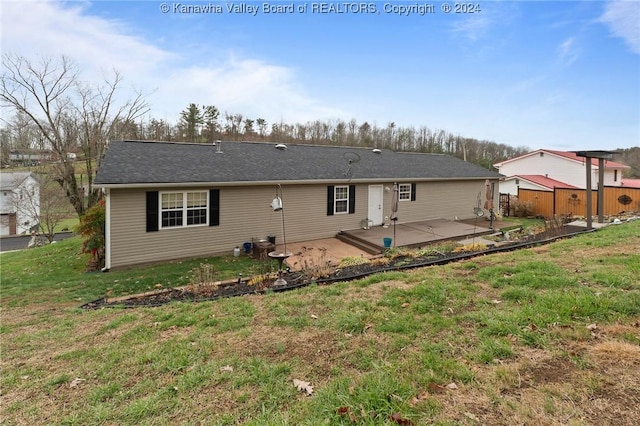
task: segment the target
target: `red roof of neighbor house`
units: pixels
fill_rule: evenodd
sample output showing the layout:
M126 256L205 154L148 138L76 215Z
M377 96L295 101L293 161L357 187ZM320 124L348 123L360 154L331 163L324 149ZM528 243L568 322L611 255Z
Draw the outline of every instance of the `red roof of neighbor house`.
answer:
M575 152L559 151L542 149L541 151L549 152L550 153L577 161L584 162L586 157L579 157ZM609 160L605 160L605 168L628 168L629 166ZM591 160L593 166L598 166L599 159L593 157Z
M569 188L574 189L578 189L578 187L566 183L555 179L549 178L543 175L515 175L515 177L526 180L532 183L552 189L555 187Z
M623 187L636 188L640 188L640 179L627 179L623 178L622 180L621 178L621 186Z
M522 158L540 152L545 152L566 158L572 160L584 163L586 159L585 157L579 157L575 152L565 151L561 151L544 149L540 149L535 151L494 164L496 166ZM616 162L609 160L605 160L605 168L629 168L629 166ZM599 159L595 158L591 158L592 165L597 167L599 163Z

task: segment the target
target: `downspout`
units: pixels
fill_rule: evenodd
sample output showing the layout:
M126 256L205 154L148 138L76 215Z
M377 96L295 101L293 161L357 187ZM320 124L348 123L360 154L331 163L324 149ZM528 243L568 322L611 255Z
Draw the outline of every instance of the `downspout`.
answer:
M104 189L105 209L105 267L100 271L106 272L111 269L111 231L110 227L111 221L110 214L111 210L110 193L110 189L106 188L108 189Z

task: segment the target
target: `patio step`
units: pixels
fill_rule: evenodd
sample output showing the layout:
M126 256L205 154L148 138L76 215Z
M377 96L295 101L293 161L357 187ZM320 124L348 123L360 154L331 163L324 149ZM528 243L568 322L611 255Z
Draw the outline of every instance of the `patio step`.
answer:
M383 253L383 247L376 245L355 236L351 234L344 232L339 232L336 236L339 240L356 247L370 254L374 255L378 255Z

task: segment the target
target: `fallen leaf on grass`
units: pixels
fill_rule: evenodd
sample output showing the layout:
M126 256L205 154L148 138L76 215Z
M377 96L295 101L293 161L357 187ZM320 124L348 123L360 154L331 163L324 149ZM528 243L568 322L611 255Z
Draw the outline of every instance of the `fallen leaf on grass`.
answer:
M310 385L310 382L300 381L302 380L293 379L293 383L299 391L304 392L309 396L312 395L313 391L313 386Z
M442 393L445 391L445 387L444 386L432 383L431 383L427 385L428 392L429 391L433 393Z
M233 372L234 370L234 368L230 365L226 365L220 368L220 372Z
M318 316L314 314L311 314L311 318L316 319L318 319Z
M411 420L406 418L402 417L402 415L398 413L394 413L388 418L391 420L400 425L405 426L410 426L414 424Z
M412 407L416 405L421 401L426 400L429 396L429 392L427 391L423 391L416 396L411 399L408 403Z
M337 409L336 408L336 413L342 416L347 416L352 423L356 423L357 422L357 418L356 417L350 409L349 407L344 406Z
M409 306L410 306L410 304L406 302L402 304L401 307L405 308Z
M590 324L586 326L587 329L591 331L593 331L597 329L598 328L596 324L594 323L592 324Z
M79 387L78 386L78 385L87 380L80 378L76 378L70 383L70 387L73 388Z
M457 390L458 388L456 384L452 382L453 383L451 383L447 385L446 386L447 389L452 390Z

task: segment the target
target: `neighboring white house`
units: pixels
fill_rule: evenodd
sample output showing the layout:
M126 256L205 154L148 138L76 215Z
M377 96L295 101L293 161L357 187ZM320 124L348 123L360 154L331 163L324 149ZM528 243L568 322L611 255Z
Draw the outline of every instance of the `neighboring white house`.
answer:
M519 175L510 176L500 181L499 188L500 193L505 194L518 195L518 189L526 189L552 192L555 187L568 188L576 188L578 187L557 180L540 175L535 175L517 174Z
M553 187L574 188L586 188L586 158L578 157L575 153L571 152L540 149L527 154L492 165L506 178L500 182L499 192L516 195L518 188L553 191ZM622 170L629 167L625 165L605 159L604 180L604 186L622 186ZM598 159L592 159L592 184L597 186L599 169Z
M42 150L11 150L9 158L10 162L15 165L32 166L38 165L43 161L47 161L51 160L53 156L50 151Z
M29 232L38 225L38 220L40 213L40 186L38 181L32 173L24 172L16 172L12 173L4 173L0 174L0 236L17 235Z

